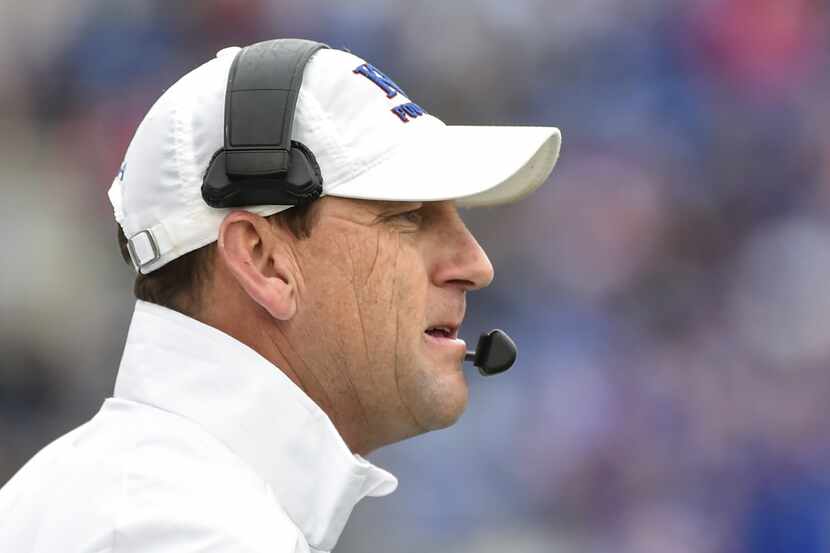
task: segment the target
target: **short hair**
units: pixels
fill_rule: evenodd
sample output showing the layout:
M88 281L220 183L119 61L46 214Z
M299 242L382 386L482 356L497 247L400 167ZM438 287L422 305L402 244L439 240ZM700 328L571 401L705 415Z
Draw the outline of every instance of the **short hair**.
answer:
M217 244L213 242L177 258L148 274L137 273L133 289L136 298L175 310L189 316L194 316L199 310L202 302L204 287L210 278L210 269ZM309 238L313 224L311 203L301 206L297 206L265 218L270 222L287 228L298 239ZM117 225L117 237L121 254L125 261L132 266L127 243L127 239L120 225Z

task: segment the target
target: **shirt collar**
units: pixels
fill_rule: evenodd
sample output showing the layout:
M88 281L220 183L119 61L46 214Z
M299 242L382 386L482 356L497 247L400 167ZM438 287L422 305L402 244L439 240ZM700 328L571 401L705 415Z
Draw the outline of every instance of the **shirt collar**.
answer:
M115 387L115 396L155 406L181 415L199 424L247 462L271 485L279 501L314 549L331 550L336 543L356 503L366 496L384 496L395 490L398 482L394 476L351 452L326 414L278 368L255 351L225 333L172 310L151 303L137 301Z

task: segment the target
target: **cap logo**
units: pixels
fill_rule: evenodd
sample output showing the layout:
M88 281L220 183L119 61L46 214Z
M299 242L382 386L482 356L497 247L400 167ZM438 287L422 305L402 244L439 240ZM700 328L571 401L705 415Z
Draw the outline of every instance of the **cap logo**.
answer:
M383 90L388 98L394 98L399 93L404 96L408 96L391 78L369 63L364 63L356 68L352 73L363 75ZM392 113L399 117L401 121L405 123L424 114L425 110L420 106L413 102L408 102L395 107L391 109Z
M125 174L127 164L125 160L122 164L117 175L118 179L123 182L123 181Z
M425 113L424 109L414 102L410 102L394 107L391 111L399 117L404 123L409 122L410 118L417 118Z
M389 77L372 65L368 63L364 63L356 68L353 72L364 76L373 82L385 92L388 98L393 98L399 93L406 96L405 92Z

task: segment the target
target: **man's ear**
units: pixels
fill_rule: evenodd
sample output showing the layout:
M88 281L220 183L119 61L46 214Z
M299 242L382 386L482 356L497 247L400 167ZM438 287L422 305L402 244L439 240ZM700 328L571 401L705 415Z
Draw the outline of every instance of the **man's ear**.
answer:
M217 247L219 258L247 295L277 320L288 320L295 314L297 306L297 281L293 273L288 251L282 244L271 223L261 216L245 211L232 211L224 219L220 226Z

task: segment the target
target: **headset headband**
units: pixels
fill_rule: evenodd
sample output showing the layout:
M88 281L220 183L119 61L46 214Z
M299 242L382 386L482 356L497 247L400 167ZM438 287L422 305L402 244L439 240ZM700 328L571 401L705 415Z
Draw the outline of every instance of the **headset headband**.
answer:
M305 66L313 54L329 46L316 42L298 39L279 39L259 43L243 48L236 56L230 68L225 100L224 146L213 157L203 179L202 197L210 207L237 207L255 205L298 205L317 199L322 192L322 177L313 153L301 143L291 140L294 115Z

